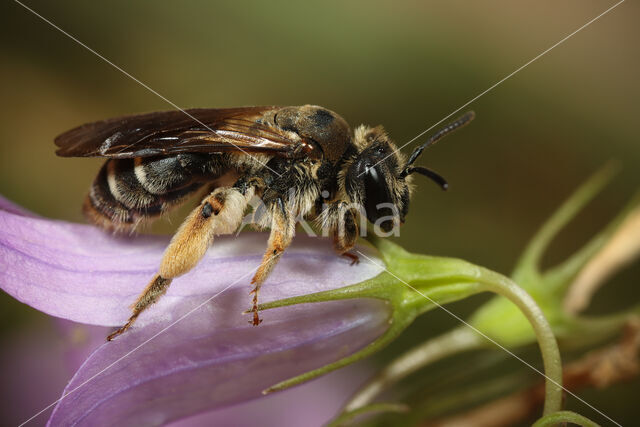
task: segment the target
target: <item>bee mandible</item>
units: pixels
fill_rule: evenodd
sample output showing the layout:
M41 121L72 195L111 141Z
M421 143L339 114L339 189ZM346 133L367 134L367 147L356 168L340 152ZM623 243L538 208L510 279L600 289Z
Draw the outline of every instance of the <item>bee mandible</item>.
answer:
M381 127L359 126L352 132L347 122L336 113L318 106L305 105L294 107L269 106L158 112L117 118L82 125L56 137L57 155L67 157L107 157L83 204L83 213L92 224L116 232L133 232L140 224L149 222L183 203L191 196L205 193L199 204L184 220L165 251L157 273L133 305L133 313L127 323L109 336L108 341L127 330L144 310L165 294L172 280L195 267L217 235L233 233L239 228L252 198L260 197L264 209L255 227L270 230L267 247L262 260L252 279L252 325L262 322L258 314L258 297L261 286L293 239L297 222L300 218L311 220L328 233L337 253L357 262L357 256L349 252L354 247L361 228L360 218L370 222L386 232L403 223L408 212L411 194L411 175L417 173L428 177L445 189L448 183L441 176L427 168L413 165L425 148L473 119L475 113L469 112L443 128L421 145L406 159Z

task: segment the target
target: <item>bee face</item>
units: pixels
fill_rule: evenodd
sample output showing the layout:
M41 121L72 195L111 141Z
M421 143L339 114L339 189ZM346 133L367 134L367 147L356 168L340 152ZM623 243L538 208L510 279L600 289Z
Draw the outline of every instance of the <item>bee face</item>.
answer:
M351 199L363 206L368 221L374 224L378 224L385 232L391 231L395 224L402 224L408 211L410 195L408 177L403 176L405 161L404 156L400 153L381 127L371 128L361 127L356 130L354 143L360 151L349 165L345 177L345 188Z

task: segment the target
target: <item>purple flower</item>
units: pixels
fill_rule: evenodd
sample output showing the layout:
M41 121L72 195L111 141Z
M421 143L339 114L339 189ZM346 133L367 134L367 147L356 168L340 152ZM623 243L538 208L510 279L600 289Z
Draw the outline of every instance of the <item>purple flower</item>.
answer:
M264 312L265 322L258 328L250 326L248 316L240 314L248 308L251 272L259 265L267 235L245 233L236 238L219 238L197 268L174 281L166 296L143 314L133 328L113 342L103 344L85 361L65 389L65 395L49 420L50 425L80 424L85 425L157 425L215 408L220 408L261 396L261 391L278 382L337 360L371 343L387 330L390 311L382 300L356 299L278 308ZM92 325L115 326L123 324L129 316L129 308L156 269L169 238L156 236L114 237L93 227L39 218L0 198L0 287L18 300L51 315ZM333 254L326 239L298 237L263 287L261 295L265 302L337 288L372 278L381 271L368 261L355 266ZM374 256L369 249L359 248L370 256Z
M3 425L18 425L58 398L73 372L79 368L83 360L88 356L87 352L96 342L103 344L108 328L92 326L57 319L48 325L38 322L37 327L23 328L0 353L0 376L4 379L0 384L0 393L5 404L1 418ZM290 425L323 425L335 414L346 399L372 372L360 365L345 368L293 389L190 417L171 423L171 427L192 427L206 425L254 425L259 424L264 427ZM26 425L45 425L51 409ZM281 409L287 407L286 412Z

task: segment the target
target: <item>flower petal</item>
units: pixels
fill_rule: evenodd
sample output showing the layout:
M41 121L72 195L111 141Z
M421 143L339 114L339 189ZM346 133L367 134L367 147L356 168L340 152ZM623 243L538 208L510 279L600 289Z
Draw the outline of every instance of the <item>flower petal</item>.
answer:
M73 375L92 351L104 342L104 338L109 332L109 328L85 325L45 316L36 316L38 320L29 322L18 329L2 336L2 350L0 354L0 399L3 404L0 424L17 426L22 424L56 400ZM53 410L53 405L25 425L32 426L43 426Z
M280 381L324 365L354 352L372 342L384 332L388 325L388 308L382 301L369 299L347 300L274 309L260 327L252 327L244 317L238 315L239 309L245 306L246 291L234 289L194 311L200 305L187 298L173 306L165 320L132 329L114 341L103 344L82 366L62 394L71 393L59 403L50 420L50 425L158 425L207 410L224 407L261 396L261 391ZM186 319L169 326L186 314Z
M0 397L3 402L2 425L19 425L57 399L72 375L87 357L86 350L97 342L104 343L104 338L108 333L108 328L86 325L58 319L54 321L31 324L4 340L5 346L0 354ZM340 409L341 405L372 372L363 365L350 366L298 387L248 402L219 409L175 421L171 427L193 427L207 425L254 425L258 423L263 427L290 425L322 426ZM49 409L26 425L44 425L54 408ZM61 342L59 332L65 337Z
M325 426L340 409L344 403L355 391L359 384L363 383L372 372L368 367L360 364L346 367L338 371L330 373L312 382L303 384L297 387L268 395L245 403L204 413L171 423L168 427L234 426L250 426L271 427L294 426Z
M122 325L130 315L130 307L156 271L168 240L166 236L115 237L91 226L34 217L7 201L0 199L0 288L21 301L48 314L83 323L107 326ZM243 233L237 237L218 237L207 255L194 270L176 279L160 302L142 314L137 324L142 325L165 312L169 306L186 298L201 302L229 286L238 286L243 296L234 317L249 306L248 292L251 275L260 263L267 238L266 233ZM340 287L366 280L378 274L381 269L368 262L354 266L334 254L327 239L298 236L262 289L261 296L264 302L272 300ZM220 304L226 304L228 296L220 298Z
M263 313L264 324L257 328L250 326L242 311L249 307L249 282L262 257L266 234L245 233L237 237L218 238L208 254L193 271L175 280L166 296L144 313L134 327L113 342L103 344L85 362L68 385L50 420L50 425L84 424L89 425L156 425L215 408L219 408L261 396L262 390L280 381L335 361L359 350L379 337L388 327L390 308L383 301L371 299L347 300L279 308ZM127 238L110 236L93 227L34 217L5 201L0 202L0 286L7 292L35 308L57 316L81 322L108 326L122 324L130 314L129 307L155 272L169 238L154 236ZM369 263L351 266L348 260L334 256L328 240L301 236L296 239L264 286L261 295L264 302L341 287L364 281L377 275L381 268ZM371 256L375 257L371 250L360 248Z

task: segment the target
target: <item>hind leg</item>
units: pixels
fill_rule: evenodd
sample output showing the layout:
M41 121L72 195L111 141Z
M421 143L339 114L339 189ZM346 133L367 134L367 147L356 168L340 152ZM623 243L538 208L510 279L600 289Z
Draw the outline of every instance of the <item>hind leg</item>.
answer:
M242 192L238 189L226 187L217 189L203 199L199 206L191 212L172 239L163 256L159 270L132 307L133 313L126 324L107 337L109 341L127 330L144 310L165 294L173 279L191 270L202 258L213 241L215 235L233 233L241 223L248 200L253 196L253 190Z

